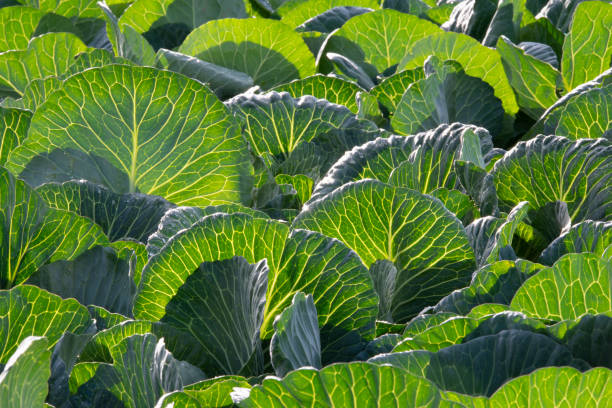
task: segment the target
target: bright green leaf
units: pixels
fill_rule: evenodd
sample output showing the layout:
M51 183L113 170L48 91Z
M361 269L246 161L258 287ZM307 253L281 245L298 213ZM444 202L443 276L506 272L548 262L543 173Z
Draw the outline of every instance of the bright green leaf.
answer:
M59 76L65 73L73 61L74 56L87 49L79 38L69 33L49 33L32 39L29 43L27 49L19 51L10 51L0 54L0 90L10 90L22 96L28 83L35 79L41 79L50 76Z
M0 363L6 363L9 359L10 355L14 353L20 343L29 336L45 336L48 341L48 348L53 347L60 339L65 332L69 332L77 334L84 332L91 324L90 316L86 308L73 299L64 300L57 296L37 287L29 285L22 285L9 290L0 290L0 338L4 339L0 353Z
M51 353L48 349L48 342L46 338L30 336L23 340L8 361L0 375L0 403L3 407L20 408L40 407L46 399L48 391L48 379L51 375L50 368Z
M191 32L177 51L184 54L191 55L204 61L245 73L252 77L255 83L267 89L294 79L301 78L314 74L315 64L314 57L300 36L289 27L277 21L256 19L224 19L211 21L199 27Z
M610 67L610 61L612 57L612 32L610 28L612 24L612 5L601 1L589 1L580 3L576 8L573 17L570 31L566 37L563 46L563 53L561 63L561 69L566 89L571 90L584 83L593 79Z
M11 169L19 174L36 155L47 153L51 155L57 149L73 149L85 153L98 166L102 162L126 175L129 182L128 191L116 180L105 180L105 186L117 193L136 192L158 195L178 204L188 203L206 205L241 201L250 190L250 167L245 144L227 110L209 90L200 83L175 73L148 68L111 65L84 71L69 78L37 111L33 118L27 140L12 154ZM105 171L104 177L113 175ZM59 112L55 106L63 106ZM72 178L80 178L77 173Z
M540 136L527 142L520 142L501 159L495 163L493 175L501 207L506 210L522 201L529 201L533 209L541 208L550 203L561 201L566 202L572 222L578 222L586 219L597 220L606 220L612 216L612 162L609 158L612 154L612 146L603 140L583 139L574 142L564 137L548 136Z
M581 254L568 254L562 257L550 268L544 269L526 281L515 294L511 304L511 309L519 311L531 316L543 319L557 320L575 319L587 313L604 313L612 311L612 264L608 261L600 258L593 254L583 253Z
M319 74L302 79L295 80L289 83L278 86L272 89L277 92L287 92L294 98L299 98L305 95L311 95L318 99L325 99L332 103L346 106L350 110L356 114L358 111L356 100L357 93L361 91L360 87L354 83L339 78L328 76L324 76Z
M397 273L391 313L395 321L403 322L414 316L425 307L434 303L452 290L466 285L475 266L474 258L462 225L438 200L409 189L395 188L375 180L364 180L346 184L325 197L305 207L292 224L294 228L306 228L340 240L356 252L368 267L378 260L389 260L397 267Z
M500 57L497 51L483 46L472 38L462 34L447 32L428 36L417 42L409 51L399 65L398 70L412 69L423 66L426 59L431 55L435 55L441 60L455 60L459 62L467 75L479 78L491 85L495 91L495 96L501 100L506 114L513 115L518 112L518 107L514 93L505 74Z

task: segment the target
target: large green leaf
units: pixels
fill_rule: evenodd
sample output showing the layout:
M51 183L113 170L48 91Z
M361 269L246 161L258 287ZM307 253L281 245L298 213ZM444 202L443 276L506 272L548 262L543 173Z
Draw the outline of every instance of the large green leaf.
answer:
M441 60L455 60L459 62L467 74L481 79L493 87L495 94L501 101L506 113L512 115L518 112L518 107L514 93L506 76L498 52L483 46L472 38L462 34L447 32L446 33L434 34L424 38L416 43L408 52L399 65L398 70L413 69L422 66L429 55L435 55Z
M72 261L58 261L42 267L28 279L27 283L34 285L65 298L74 298L84 305L95 305L103 307L111 312L123 314L127 316L131 315L132 305L136 290L130 258L122 257L113 249L104 247L95 247L83 253Z
M271 361L277 375L282 378L289 372L307 366L321 369L321 351L317 313L312 296L299 292L294 295L291 305L275 318L274 325L275 332L272 338L270 347Z
M450 125L441 125L434 129L408 137L392 136L388 138L374 140L345 153L328 172L326 176L314 189L310 202L320 199L348 182L371 178L418 190L424 193L430 193L441 187L452 188L459 188L453 162L461 157L463 141L470 134L475 134L480 142L481 154L486 154L492 147L491 137L485 129L469 125L455 123ZM412 170L410 185L400 184L408 177L399 177L402 172ZM397 168L401 166L405 167L403 171Z
M359 362L360 363L336 364L326 367L321 370L303 369L292 372L283 379L270 378L263 381L262 385L253 387L248 398L239 402L240 407L254 408L261 407L311 406L322 407L375 407L384 405L419 407L439 407L439 390L430 382L410 374L400 368L388 366L377 366L372 364Z
M324 198L306 206L293 223L294 228L306 228L340 240L356 252L368 267L378 260L389 260L397 267L397 275L393 296L391 314L396 321L406 321L453 290L466 285L475 267L474 255L460 221L445 208L440 201L412 190L393 187L375 180L364 180L347 184L335 190Z
M609 261L604 260L593 254L584 253L580 254L567 254L562 257L550 268L544 269L526 281L519 289L512 300L511 308L531 316L544 319L557 320L575 319L587 313L604 313L612 311L612 265Z
M89 220L67 211L51 209L45 203L41 197L24 182L17 179L5 169L0 167L0 228L0 287L8 288L23 282L42 265L59 260L68 260L73 259L87 249L99 244L104 244L109 241L100 228Z
M425 68L426 78L420 80L410 86L403 95L391 120L392 127L398 133L408 135L434 128L441 124L458 122L480 126L485 128L496 138L501 132L504 119L504 110L500 101L494 94L494 90L490 85L478 78L467 75L459 64L454 61L448 61L443 63L436 57L430 57L425 62Z
M4 52L0 54L0 92L6 90L14 92L21 96L29 82L36 79L40 79L50 76L59 76L65 73L76 55L86 50L86 47L80 39L73 34L67 33L50 33L33 38L28 44L28 49Z
M406 337L393 348L394 353L416 350L425 350L433 352L437 351L455 344L460 344L464 338L478 327L479 320L471 317L453 317L440 324L427 329L420 333Z
M451 312L466 315L477 305L488 303L504 304L509 305L516 292L527 279L545 267L525 260L499 261L485 266L475 272L468 287L455 291L442 299L435 307L435 312Z
M364 14L352 18L333 34L331 41L338 40L348 41L358 46L357 54L349 53L344 55L359 64L364 63L374 66L379 73L399 63L410 48L419 40L429 35L443 32L438 26L430 22L409 14L402 13L391 9L385 9ZM337 51L333 48L328 51Z
M171 203L158 197L136 193L118 194L102 186L83 180L76 180L60 184L56 183L47 183L37 189L37 191L51 208L70 211L92 220L102 228L112 242L123 238L130 238L146 243L149 236L156 231L158 223L166 211L174 207Z
M69 332L77 334L84 332L91 324L91 319L86 308L73 299L64 300L57 296L37 287L29 285L22 285L9 290L0 290L0 336L3 340L0 352L0 363L6 363L10 356L27 336L46 336L49 348L53 347L60 339L65 332Z
M285 2L278 8L277 12L281 17L282 22L293 28L298 26L310 19L323 13L332 8L343 6L355 6L375 9L379 8L379 2L375 0L294 0L290 0Z
M341 243L316 233L303 231L291 231L282 223L238 213L234 214L216 214L203 218L188 229L180 232L167 242L159 253L151 258L144 271L140 289L135 302L134 313L138 319L161 320L166 313L165 308L177 293L180 287L202 262L212 262L242 255L251 264L266 258L269 270L264 319L261 331L261 338L271 338L273 331L272 324L275 317L290 304L292 296L299 291L312 294L317 311L324 357L343 351L334 349L348 342L359 348L359 336L367 339L373 336L377 299L366 269L356 255Z
M0 107L0 166L5 166L9 153L17 147L25 138L30 122L32 114L28 111L17 109L6 109Z
M605 259L612 260L612 222L603 222L587 220L575 225L552 242L542 253L539 261L547 265L551 265L555 262L562 256L568 253L573 253L592 252Z
M534 119L538 119L544 112L549 107L556 102L557 98L556 92L558 79L560 74L556 69L547 63L529 55L519 47L515 45L505 36L501 36L497 43L497 49L501 56L503 65L511 85L516 92L518 104L522 110L528 114Z
M584 83L593 79L606 70L610 68L610 61L612 57L612 33L610 29L612 25L612 5L601 1L590 1L580 3L576 8L574 13L570 31L566 37L563 46L563 53L561 63L561 69L566 90L571 90Z
M567 204L571 221L578 222L586 219L599 220L606 220L612 217L612 162L609 158L612 154L612 146L601 139L582 139L575 142L563 137L549 136L540 136L529 141L519 143L501 159L495 163L493 173L501 207L506 210L522 201L529 201L534 209L543 208L546 204L561 200Z
M462 344L453 345L434 352L420 350L384 355L368 360L378 364L390 363L395 366L404 368L413 374L429 379L443 390L452 391L475 396L480 395L490 396L506 381L529 373L541 367L554 366L579 365L579 361L574 360L569 350L545 335L525 330L505 330L497 334L483 336Z
M35 32L38 25L44 14L39 10L29 7L13 6L11 7L4 7L0 9L0 52L12 50L19 50L26 49L31 38Z
M233 109L243 126L243 131L253 153L261 157L273 174L306 174L317 181L335 160L352 147L373 139L381 133L375 124L366 120L359 120L348 108L309 96L294 99L287 93L270 92L266 94L250 94L240 95L228 102L229 106Z
M414 337L437 325L441 324L450 318L454 318L458 316L457 314L448 312L439 312L434 314L425 313L417 315L406 324L403 331L401 331L403 338Z
M294 98L299 98L305 95L311 95L319 99L325 99L332 103L346 106L350 110L356 114L358 110L356 99L358 92L363 91L360 87L354 83L336 77L328 76L324 76L320 74L293 81L289 83L277 86L273 90L277 92L287 92Z
M178 51L184 54L191 55L205 61L228 68L243 72L251 76L256 84L266 89L289 81L294 79L301 78L314 74L315 64L314 57L300 36L289 27L277 21L256 19L223 19L211 21L199 27L190 33L180 47Z
M269 270L264 260L252 265L242 257L235 257L229 260L202 263L196 271L191 274L166 306L164 316L160 322L170 325L180 331L181 342L191 341L202 350L203 358L197 364L209 375L214 375L238 373L252 358L263 367L263 358L260 340L260 327L263 321ZM191 347L190 353L198 352Z
M111 166L127 176L129 186L126 192L120 180L106 179L104 185L116 193L137 192L158 195L178 204L188 203L206 205L241 201L250 190L250 166L246 146L226 109L210 91L200 83L175 73L150 68L110 65L100 68L90 69L71 77L35 112L26 141L10 156L10 169L19 174L36 155L47 153L52 156L55 149L72 149L88 154L89 160L96 163L96 167ZM63 106L59 112L56 106ZM78 173L72 178L80 178Z
M0 405L4 407L20 408L41 407L48 395L48 380L51 374L50 367L51 353L48 349L48 342L46 338L30 336L23 340L8 361L0 375Z
M119 403L128 408L153 407L158 399L166 392L174 391L204 378L204 374L198 369L187 363L175 359L171 353L166 350L163 339L158 341L153 334L131 336L111 349L113 364L100 364L92 377L78 389L77 395L72 400L83 405L90 404L96 401L104 401L112 407Z
M244 0L136 0L119 18L119 26L129 25L134 28L138 33L142 33L157 48L164 46L168 48L173 48L181 43L185 35L194 29L211 20L234 17L243 18L247 17ZM165 44L167 37L178 36L174 44ZM182 36L176 33L183 33Z

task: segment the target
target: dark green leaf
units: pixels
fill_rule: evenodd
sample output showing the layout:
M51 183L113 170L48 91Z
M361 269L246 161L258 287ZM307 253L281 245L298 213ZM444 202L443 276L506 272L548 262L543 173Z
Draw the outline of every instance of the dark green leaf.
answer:
M129 337L111 349L113 364L100 364L91 379L80 386L74 400L84 405L94 403L99 407L100 402L106 400L109 406L111 401L115 404L119 403L128 408L152 407L164 392L174 391L204 378L204 374L198 369L182 361L177 360L166 350L163 339L158 341L154 335L146 334Z
M156 58L156 66L162 68L177 72L189 77L200 81L210 86L211 88L220 99L226 99L244 91L253 86L253 79L248 75L244 73L203 61L197 58L162 48L158 50Z
M480 140L482 153L486 154L491 148L492 144L490 135L485 129L463 124L456 123L449 125L441 125L434 129L408 137L392 136L385 139L380 138L364 144L345 153L328 172L325 178L315 186L310 202L319 200L337 188L349 182L369 178L394 183L399 186L416 189L424 193L429 193L440 187L453 188L459 187L453 163L461 154L462 141L465 134L474 132ZM405 175L399 168L404 165ZM410 182L407 181L410 174Z
M384 355L368 360L373 363L382 364L388 363L403 368L415 375L427 378L443 390L453 391L474 396L481 395L490 396L508 380L527 374L541 367L555 366L580 365L571 355L570 351L545 335L523 330L506 330L496 334L479 337L466 343L449 346L436 352L414 351Z
M44 264L60 260L71 260L87 249L99 244L105 244L109 241L100 228L88 219L66 211L49 208L41 197L24 182L15 178L5 169L0 167L0 221L0 287L9 288L25 281L33 273Z
M281 17L281 21L291 27L297 27L308 20L321 14L333 8L343 6L353 6L374 9L379 8L379 2L376 0L291 0L284 1L282 5L278 7L277 12Z
M380 134L379 128L370 121L357 119L349 109L308 95L295 100L287 93L270 92L265 94L248 94L240 95L228 101L228 105L233 109L243 126L243 131L253 153L262 158L264 162L274 175L281 174L295 175L304 174L314 180L320 179L329 166L347 150L374 138Z
M297 27L296 26L296 31L315 31L323 33L329 33L342 26L349 20L354 17L373 11L373 10L369 8L349 6L341 6L332 8L306 21Z
M298 291L294 296L291 305L275 318L274 325L274 334L272 338L270 347L271 361L277 375L282 378L289 372L307 366L321 369L321 348L317 314L312 295L307 295Z
M156 231L158 223L165 212L175 206L159 197L135 193L118 194L102 186L83 180L62 183L51 183L45 184L36 190L51 208L70 211L89 219L100 225L111 241L115 241L123 238L130 238L146 243L149 236Z
M425 61L425 68L426 78L420 80L409 87L403 95L391 120L391 125L397 133L408 135L434 128L441 124L458 122L485 127L495 139L503 131L504 111L501 102L494 94L494 89L487 83L476 77L466 75L461 66L454 61L442 62L434 56Z
M128 258L121 258L112 248L96 247L83 253L72 261L59 261L44 266L29 278L27 283L34 285L65 298L74 298L84 305L95 305L103 307L109 311L127 316L131 315L133 300L136 293L136 287L133 277L134 272Z
M574 253L591 252L600 256L605 259L612 260L612 222L602 222L587 220L575 225L561 235L544 250L541 255L540 260L543 264L550 265L554 264L560 257L568 253Z

